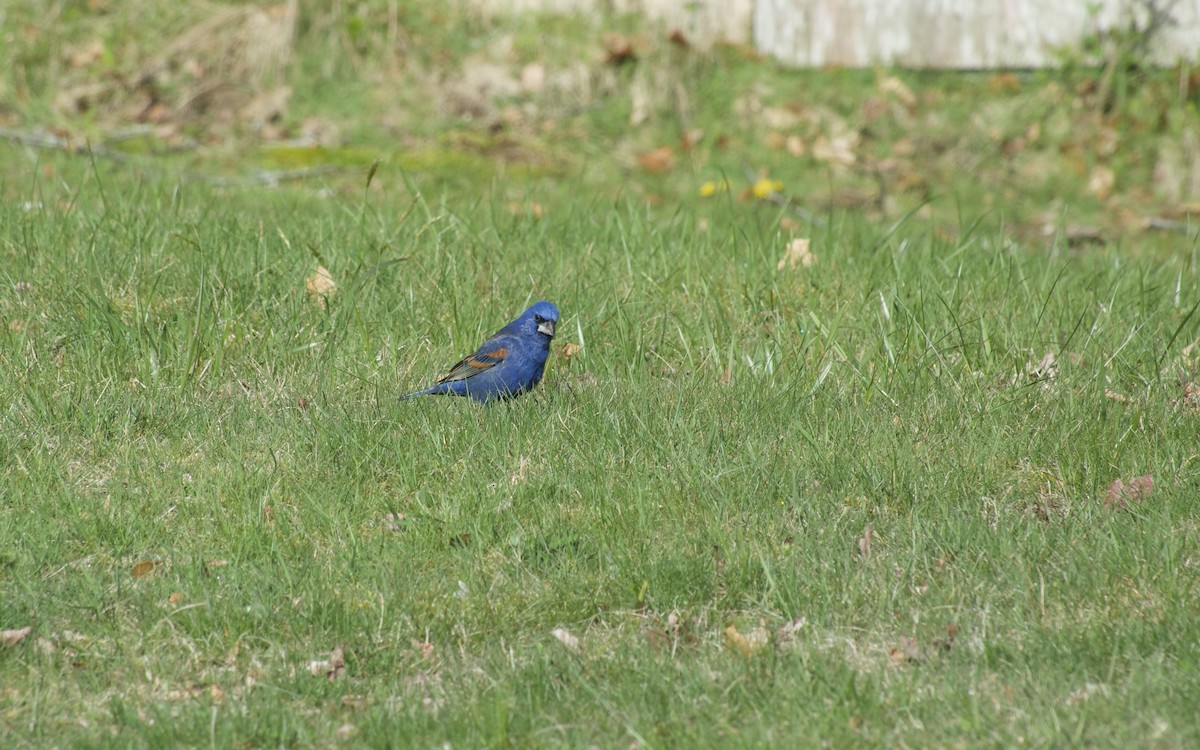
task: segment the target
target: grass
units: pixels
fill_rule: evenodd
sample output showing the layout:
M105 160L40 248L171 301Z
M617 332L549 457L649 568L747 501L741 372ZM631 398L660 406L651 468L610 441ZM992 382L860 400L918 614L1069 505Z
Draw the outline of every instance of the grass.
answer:
M983 89L969 78L905 76L929 111L865 127L860 154L917 138L914 168L933 190L877 172L782 156L766 123L729 124L738 92L757 85L769 101L807 91L848 118L879 94L877 73L791 73L723 48L672 66L677 51L653 48L632 71L597 64L587 103L532 101L548 119L499 131L445 112L400 147L381 139L330 150L341 171L270 189L242 181L275 146L240 135L216 147L154 162L0 147L0 631L32 627L23 641L0 648L0 730L8 747L347 746L1054 746L1187 748L1200 742L1193 709L1200 698L1198 362L1200 279L1195 231L1144 233L1120 212L1154 215L1173 209L1129 152L1072 151L1087 139L1052 136L1007 160L990 136L969 132L973 111L1027 113L1055 80ZM565 313L542 389L510 404L483 408L456 398L399 402L538 297L553 299ZM452 66L511 28L521 65L537 52L526 37L541 24L583 36L575 21L465 19L448 25L472 38L416 56ZM768 165L805 211L727 193L697 198L701 180L740 177L743 164ZM678 77L696 105L656 99L667 119L632 128L627 94L638 75ZM1166 99L1162 131L1085 117L1079 130L1116 128L1118 142L1149 152L1195 104ZM638 169L636 153L675 140L683 108L706 139L663 174ZM298 95L297 108L346 117L353 133L381 129L374 110ZM313 89L335 91L339 75L371 82L345 91L352 103L384 73L363 69L380 39L353 35L361 62ZM1071 160L1111 164L1120 177L1112 200L1087 193ZM1111 481L1153 475L1154 492L1123 510L1104 503ZM811 238L814 266L776 268L790 238ZM339 284L323 306L304 287L319 262ZM297 83L321 69L324 46L296 62ZM1090 245L1073 240L1068 226L1082 220L1104 230ZM1047 100L1035 118L1050 133L1061 112ZM825 132L807 121L788 126L811 144ZM301 35L339 20L316 16L301 23ZM373 157L382 162L369 188L363 176ZM231 185L193 179L233 173ZM1141 96L1171 89L1154 78Z

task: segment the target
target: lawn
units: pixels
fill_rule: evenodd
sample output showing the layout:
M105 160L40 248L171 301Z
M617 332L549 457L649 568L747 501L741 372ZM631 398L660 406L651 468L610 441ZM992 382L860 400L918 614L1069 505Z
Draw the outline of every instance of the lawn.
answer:
M235 104L195 104L206 75L247 73L184 30L252 23L254 5L56 4L53 19L17 0L0 100L0 726L4 747L1196 747L1200 738L1200 256L1196 127L1200 80L1189 68L1146 72L1108 98L1088 66L1019 74L783 70L739 47L686 45L629 18L487 17L410 3L300 4L287 66L259 72ZM547 298L563 311L544 382L534 394L486 408L455 398L398 399L435 378L534 300ZM287 104L264 118L250 105L285 82ZM155 69L154 94L112 84Z

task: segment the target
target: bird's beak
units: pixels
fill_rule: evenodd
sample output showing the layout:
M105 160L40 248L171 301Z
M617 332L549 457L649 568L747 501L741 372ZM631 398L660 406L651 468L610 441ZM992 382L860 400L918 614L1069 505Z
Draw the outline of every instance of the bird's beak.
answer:
M552 338L555 332L555 322L551 320L545 320L538 325L537 330L538 332L546 335Z

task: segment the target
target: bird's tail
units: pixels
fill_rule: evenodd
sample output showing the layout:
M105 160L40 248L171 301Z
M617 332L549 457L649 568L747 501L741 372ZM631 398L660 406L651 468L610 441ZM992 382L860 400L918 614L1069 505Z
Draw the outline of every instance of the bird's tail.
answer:
M400 397L401 400L408 400L417 397L428 395L441 395L447 392L441 384L406 394Z

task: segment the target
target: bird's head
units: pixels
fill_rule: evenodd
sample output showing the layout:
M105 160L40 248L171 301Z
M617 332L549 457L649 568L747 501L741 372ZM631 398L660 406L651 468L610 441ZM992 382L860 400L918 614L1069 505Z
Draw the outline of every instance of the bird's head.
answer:
M549 338L553 338L560 313L554 304L546 301L539 301L526 310L522 317L528 320L535 328L536 332Z

